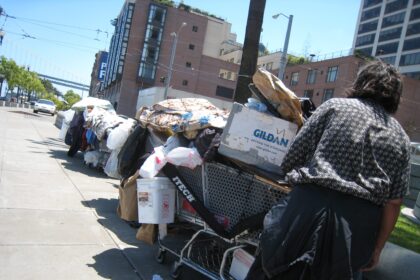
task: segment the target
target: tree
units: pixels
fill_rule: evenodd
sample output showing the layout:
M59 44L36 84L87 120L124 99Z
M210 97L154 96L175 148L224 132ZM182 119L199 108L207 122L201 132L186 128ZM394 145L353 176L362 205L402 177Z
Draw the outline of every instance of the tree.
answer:
M64 99L68 104L69 107L73 106L72 105L82 99L81 98L78 94L75 93L71 90L69 90L69 92L68 90L64 96Z
M252 76L256 71L258 55L260 36L261 32L266 0L250 0L246 30L242 58L235 92L234 101L241 103L246 103L248 98L251 96L248 86L252 81Z

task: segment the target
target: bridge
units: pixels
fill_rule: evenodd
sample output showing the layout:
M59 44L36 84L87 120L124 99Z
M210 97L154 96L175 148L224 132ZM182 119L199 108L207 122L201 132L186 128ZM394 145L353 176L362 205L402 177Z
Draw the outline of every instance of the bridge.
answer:
M88 85L83 84L67 80L50 76L38 73L36 74L41 78L49 80L52 84L60 85L63 86L71 88L76 89L87 91L89 91L90 86Z

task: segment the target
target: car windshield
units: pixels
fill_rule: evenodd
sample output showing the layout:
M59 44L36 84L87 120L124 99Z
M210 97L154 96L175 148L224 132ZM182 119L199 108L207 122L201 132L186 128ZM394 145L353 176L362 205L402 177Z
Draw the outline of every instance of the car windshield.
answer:
M41 99L37 101L37 103L51 105L55 105L54 102L53 102L49 100L47 100Z

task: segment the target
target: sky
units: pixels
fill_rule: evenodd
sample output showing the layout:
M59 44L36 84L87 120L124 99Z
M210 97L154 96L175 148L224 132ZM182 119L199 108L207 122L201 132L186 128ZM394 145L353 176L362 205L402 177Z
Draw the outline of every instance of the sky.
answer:
M114 28L109 22L117 17L125 0L73 0L69 1L55 0L0 0L0 5L9 17L0 16L0 26L5 34L0 50L0 54L14 60L20 65L40 73L84 84L89 85L96 52L103 50L107 51ZM293 20L288 51L295 55L313 54L321 56L348 51L352 45L355 27L361 0L266 0L263 28L260 41L271 51L280 50L283 46L288 23L288 18L280 16L276 19L271 18L275 14L282 13L286 15L293 15ZM243 44L249 5L249 0L183 0L185 4L204 10L224 19L232 24L231 32L236 33L238 42ZM87 92L73 90L79 94L87 96ZM70 89L56 86L61 91L65 92Z

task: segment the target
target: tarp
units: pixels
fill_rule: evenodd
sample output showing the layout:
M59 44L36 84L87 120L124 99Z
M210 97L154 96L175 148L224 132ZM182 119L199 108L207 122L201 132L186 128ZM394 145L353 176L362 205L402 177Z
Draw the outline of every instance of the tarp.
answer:
M86 108L86 107L91 105L97 107L102 108L108 111L115 111L112 105L108 100L95 98L93 97L86 97L79 101L72 105L74 106L70 107L74 110L78 110L78 111L87 109Z

